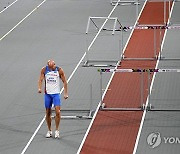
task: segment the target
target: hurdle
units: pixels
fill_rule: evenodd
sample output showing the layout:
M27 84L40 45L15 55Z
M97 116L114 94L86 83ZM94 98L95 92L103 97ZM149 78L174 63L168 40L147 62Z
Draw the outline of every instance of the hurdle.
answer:
M103 69L98 69L98 72L100 72L100 78L101 96L101 105L100 110L105 111L145 111L143 110L152 111L180 111L180 109L156 109L155 106L152 105L150 101L151 99L151 93L150 89L151 81L150 74L153 73L177 73L175 72L180 73L180 69L116 69L107 68ZM106 105L103 101L102 94L102 73L113 73L113 72L117 73L121 73L125 72L130 73L136 72L134 73L139 73L141 74L140 91L140 103L142 105L138 108L116 108L106 107ZM144 80L143 73L144 73L147 72L148 74L148 94L147 99L148 103L149 104L145 105L143 95L144 84L143 81Z
M109 20L113 21L112 29L112 33L111 33L114 37L115 31L116 30L118 26L119 27L121 28L121 31L127 31L125 30L124 30L122 25L117 17L93 17L91 15L88 19L86 30L86 35L87 33L86 37L86 39L89 33L90 25L92 25L89 23L93 23L91 24L96 28L96 30L100 30L100 28L101 27L102 29L101 30L104 31L109 31L108 28L102 27L103 26L97 26L99 25L95 22L98 20ZM107 59L103 60L95 60L89 59L89 51L87 48L86 53L86 62L85 60L82 66L85 67L116 67L117 63L119 59L115 60L112 59L112 60ZM87 38L86 40L86 44L88 44ZM120 59L120 53L118 53L119 57Z
M145 110L144 98L143 97L144 81L144 77L143 70L139 69L110 69L104 68L106 69L98 69L98 72L100 72L100 84L101 100L101 105L100 110L105 111L141 111ZM126 107L118 108L114 108L106 107L106 105L103 101L103 95L102 90L103 92L102 83L102 74L105 73L114 73L112 72L121 73L130 73L135 72L140 74L140 103L139 107L135 108L124 108ZM147 71L148 70L144 71L147 72Z
M175 29L180 30L180 26L179 24L175 25L144 25L146 24L142 25L128 26L124 26L123 29L127 31L130 30L134 29L141 30L146 30L150 29L154 30L154 56L151 58L136 58L124 57L126 56L122 55L121 59L126 60L157 60L159 58L161 60L180 60L180 58L167 58L163 57L162 40L163 42L162 34L162 30L166 29L169 30L173 30ZM158 39L157 38L157 31L159 28L159 55L158 57L158 52L156 47ZM121 29L115 29L115 31L121 31ZM112 32L112 29L109 29L109 31L111 30ZM122 36L122 41L123 39L123 34Z
M167 15L169 14L170 14L171 8L171 1L175 1L173 0L164 0L164 24L167 24L166 19ZM166 9L167 5L166 7L166 3L168 3L168 14L167 14Z
M126 5L124 4L131 5L137 5L138 4L139 5L140 4L139 0L134 1L136 0L124 1L120 1L118 2L117 0L115 1L116 0L111 0L110 3L110 4L114 6L117 2L119 6L120 5Z
M161 51L162 34L162 29L169 29L171 28L165 25L137 25L135 26L125 26L123 27L124 31L133 30L131 29L145 30L152 29L154 31L153 40L154 44L153 42L154 46L153 53L153 57L149 57L145 58L147 57L141 58L135 57L133 58L129 57L125 57L125 56L123 53L120 58L122 59L120 60L144 60L142 61L147 60L157 60L158 58L158 52L156 47L157 45L157 30L160 29L159 34L160 38L159 36L160 40L159 39L160 43L160 47L159 47ZM121 31L121 46L123 49L123 31L120 30L123 28L118 28L120 29L115 29L115 31ZM110 31L112 31L112 29L107 29Z
M89 109L62 109L60 110L62 115L61 114L61 119L70 119L79 120L77 119L83 120L88 119L92 119L94 114L95 110L93 110L93 103L92 99L93 101L92 90L92 84L90 84L90 100ZM54 106L50 109L52 109L52 113L51 118L54 119L55 117L55 110Z
M122 1L115 0L111 0L110 3L112 6L116 5L117 2L119 6L120 5L136 5L136 19L138 19L138 17L139 11L137 10L139 10L138 5L140 5L140 1L138 0L132 0L126 1L120 0Z
M135 0L123 1L123 0L118 2L117 0L112 0L110 1L111 5L112 5L114 6L117 2L118 4L119 5L136 5L136 20L138 17L138 5L140 5L140 2L145 2L145 0ZM175 0L153 0L157 2L159 1L163 1L164 4L163 9L164 7L163 14L163 20L164 24L167 24L166 19L167 15L169 14L171 10L171 1L177 1ZM167 13L166 9L167 9L166 3L168 3L168 14Z
M158 58L157 44L158 40L157 39L157 35L159 35L159 52L161 53L160 49L161 50L162 34L162 29L164 29L165 25L137 25L139 26L134 27L136 26L125 27L128 29L138 29L147 30L152 29L153 31L153 46L154 44L153 53L153 57L143 58L135 58L125 57L125 55L123 55L122 59L125 60L150 60L154 61L152 60L157 60ZM159 34L157 34L157 32L159 29Z
M180 111L180 109L170 108L169 109L165 108L158 108L160 109L156 108L155 109L155 105L153 106L150 100L151 100L150 97L151 93L147 94L149 95L148 98L148 105L146 109L148 111L159 111L174 112L172 111L176 112ZM153 72L158 73L180 73L180 69L154 69ZM150 90L150 85L148 85L149 87Z
M123 27L121 23L120 22L117 17L91 17L91 15L88 19L88 21L86 29L86 34L88 34L90 26L90 23L92 23L96 29L97 30L99 30L100 29L98 25L96 24L95 20L105 20L106 19L110 20L114 20L113 28L112 33L112 35L114 35L117 24L119 24L119 27ZM106 28L101 29L104 30L106 30Z

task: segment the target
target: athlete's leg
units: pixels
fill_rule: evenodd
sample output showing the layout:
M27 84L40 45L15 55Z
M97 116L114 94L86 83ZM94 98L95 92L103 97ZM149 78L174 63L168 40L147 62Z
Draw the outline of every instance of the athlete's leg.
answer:
M60 106L55 106L55 110L56 114L55 119L56 126L56 130L59 130L60 118L61 114L60 116Z
M52 100L50 96L51 95L45 94L45 101L46 115L46 120L49 132L50 130L51 132L51 112Z
M51 132L51 110L52 109L48 108L46 110L46 120L49 132L50 130Z
M61 118L60 111L61 100L60 99L60 94L55 94L53 98L53 101L55 108L56 117L55 118L56 130L59 130L60 118Z

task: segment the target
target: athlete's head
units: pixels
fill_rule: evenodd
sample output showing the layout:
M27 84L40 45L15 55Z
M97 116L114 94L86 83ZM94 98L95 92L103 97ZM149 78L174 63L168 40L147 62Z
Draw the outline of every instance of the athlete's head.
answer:
M50 69L55 69L56 65L55 67L55 63L54 60L48 60L47 64Z

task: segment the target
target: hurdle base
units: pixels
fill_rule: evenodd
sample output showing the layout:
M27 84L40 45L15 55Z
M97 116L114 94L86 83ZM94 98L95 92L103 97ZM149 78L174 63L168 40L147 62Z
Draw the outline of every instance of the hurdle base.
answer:
M79 112L83 113L92 112L90 110L86 110L78 109L62 109L61 112Z
M150 109L147 111L157 111L160 112L158 111L171 112L179 112L180 110L180 109Z
M140 108L102 108L99 110L104 111L144 111L144 109Z
M167 109L163 108L165 109L161 108L163 109L158 109L153 106L151 104L147 106L147 111L158 111L171 112L179 112L180 110L180 109Z
M180 61L180 58L167 58L162 56L161 55L160 60L164 60L167 61L165 60L169 61L167 60L172 61L170 60L174 61L172 60L179 61Z
M91 116L79 115L63 115L62 114L61 119L92 119L92 117ZM50 117L53 119L55 118L55 115Z
M148 111L161 111L172 112L176 112L180 111L180 109L164 109L166 108L162 109L164 108L160 109L155 108L152 104L149 104L146 109Z
M72 114L72 115L61 115L61 119L78 119L76 120L80 119L84 120L82 119L92 119L94 114L94 110L89 110L75 109L63 109L61 110L62 114L64 113L62 112L66 113L64 112L68 113L71 112L72 113L76 112L76 113L80 112L81 114L75 115ZM55 109L53 107L52 109L52 113L55 113ZM52 115L51 118L54 119L55 117L55 115ZM87 113L87 115L81 115L83 113Z
M123 60L131 60L138 61L136 60L141 61L147 61L145 60L149 61L152 61L157 60L157 57L147 58L132 58L122 57Z
M122 108L116 108L106 107L105 103L102 103L100 107L100 110L103 111L144 111L145 109L145 105L143 104L142 106L135 108L124 108L126 107Z

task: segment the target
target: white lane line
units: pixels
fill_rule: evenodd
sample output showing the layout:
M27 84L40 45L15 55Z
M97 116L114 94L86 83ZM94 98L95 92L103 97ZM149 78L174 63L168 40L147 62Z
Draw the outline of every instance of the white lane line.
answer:
M77 152L77 154L80 154L82 148L87 137L92 126L96 116L101 105L101 103L100 101L97 107L92 120L91 121L87 130L81 143ZM115 73L114 71L109 81L103 94L102 99L103 99L105 95L112 80L115 74ZM127 46L133 33L134 29L135 30L134 28L131 32L129 37L123 49L123 53L124 53ZM145 5L144 5L142 9L141 10L140 14L139 14L138 18L137 18L135 23L134 26L138 23L138 20L143 9ZM121 60L117 62L116 67L117 68L119 63L120 63ZM116 8L114 7L110 14L111 15L115 9ZM116 3L115 7L117 5L118 5L118 3L120 0ZM103 27L101 27L99 31L101 31ZM92 44L91 42L90 46ZM104 23L103 26L105 25ZM109 15L108 17L110 17ZM107 22L106 20L105 22Z
M144 122L146 114L147 111L145 110L143 114L139 129L138 134L136 140L136 142L134 147L133 154L136 154L138 145L140 138L140 134L141 136L142 129ZM156 73L154 73L150 88L150 95L152 90L152 89L156 75ZM165 32L161 46L161 50L164 44L165 38L167 33L167 29L166 28ZM169 24L172 13L172 11L174 7L174 0L172 6L168 21L168 25ZM157 68L159 64L160 56L160 52L158 56L158 61L157 61L155 69L157 69ZM148 99L147 97L146 104L146 108L147 108L149 101L148 103Z
M16 28L27 18L35 11L44 3L47 1L45 0L42 2L36 7L26 16L19 22L18 21L18 25L17 23L13 28L0 38L0 42L1 41L8 35Z
M41 127L45 120L45 115L44 117L37 128L32 136L29 141L26 145L21 153L22 154L24 154L31 143L37 133Z
M14 4L18 1L20 0L16 0L13 2L4 9L1 11L0 10L0 15L2 13Z

